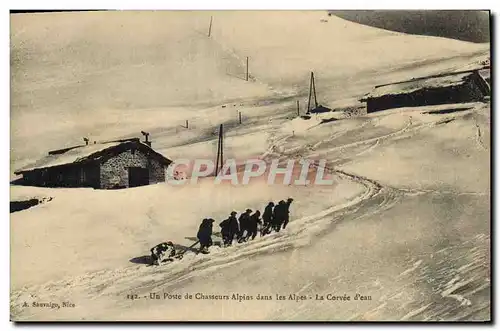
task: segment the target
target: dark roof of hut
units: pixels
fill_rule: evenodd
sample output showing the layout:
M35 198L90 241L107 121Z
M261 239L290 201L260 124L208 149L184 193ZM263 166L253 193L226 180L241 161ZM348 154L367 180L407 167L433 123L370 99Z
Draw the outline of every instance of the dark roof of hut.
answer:
M407 81L399 82L376 86L371 92L367 94L361 99L362 101L367 99L380 97L386 95L395 95L412 93L412 92L423 89L432 89L462 85L467 79L475 73L472 72L461 72L463 73L458 73L440 76L433 76L414 79Z
M131 138L133 139L128 139L104 142L95 144L76 146L48 152L48 155L31 164L25 166L15 171L15 174L19 174L38 169L43 169L67 165L99 160L104 157L118 151L134 147L144 150L158 159L165 164L169 164L171 161L159 153L155 151L149 146L139 141L139 138Z

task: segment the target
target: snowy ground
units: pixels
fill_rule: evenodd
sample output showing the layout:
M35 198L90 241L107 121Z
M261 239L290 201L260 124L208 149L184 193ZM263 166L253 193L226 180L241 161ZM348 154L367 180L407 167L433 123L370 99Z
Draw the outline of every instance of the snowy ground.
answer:
M110 13L86 16L85 20L74 20L71 14L53 14L50 25L42 14L34 20L21 16L13 20L13 55L12 166L16 168L32 161L48 150L78 143L79 136L89 134L97 140L132 135L144 128L151 133L154 147L169 158L214 158L218 124L226 124L225 157L241 160L252 156L268 159L326 158L334 185L324 187L267 185L262 178L247 186L215 185L207 178L193 185L176 187L166 184L116 191L81 189L51 189L11 186L11 201L35 197L54 197L51 201L11 215L11 315L14 320L465 320L484 320L490 318L490 103L479 103L398 109L355 117L320 123L328 114L306 119L296 118L295 96L307 97L308 70L316 71L319 98L329 107L358 106L356 100L375 84L465 67L488 55L489 47L444 39L404 35L362 26L333 17L321 24L322 13L265 14L214 13L213 41L202 36L209 12L173 15L167 32L157 28L166 18L158 13ZM166 240L189 247L201 219L210 216L220 222L231 210L262 209L268 201L282 199L293 196L292 221L286 231L223 250L214 247L209 255L198 256L189 252L182 261L156 268L141 263L153 245ZM255 300L163 300L163 293L182 294L250 295ZM77 307L59 309L22 307L24 302L73 302ZM247 55L252 58L252 82L236 77L244 72L240 60ZM60 47L53 53L40 34L53 30L62 31L50 42ZM350 295L351 301L314 300L317 295ZM276 300L276 295L305 294L306 301ZM168 59L163 54L168 45L156 46L161 38L176 46ZM233 28L256 19L263 14L253 31ZM52 126L34 126L32 122L43 119L61 119ZM141 27L132 29L119 24L123 18ZM150 62L151 70L136 71L137 64ZM147 299L153 291L162 295L162 300ZM257 294L273 296L273 300L256 300ZM83 29L59 29L74 23ZM88 63L86 50L98 60ZM372 300L353 300L357 293ZM173 84L157 90L162 80ZM173 72L171 81L159 72ZM238 125L238 110L243 114L243 123ZM118 34L127 36L125 42L114 37ZM87 47L74 51L84 40ZM127 299L127 295L138 295L138 300ZM74 68L60 72L59 66ZM188 59L178 68L179 59ZM181 127L188 118L189 128ZM104 46L111 41L111 52ZM26 80L25 73L36 75Z

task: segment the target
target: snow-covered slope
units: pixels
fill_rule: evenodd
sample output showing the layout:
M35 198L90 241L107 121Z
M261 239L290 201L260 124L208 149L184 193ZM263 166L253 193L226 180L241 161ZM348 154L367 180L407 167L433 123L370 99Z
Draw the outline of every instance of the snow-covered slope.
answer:
M315 71L320 102L333 106L349 103L382 81L407 78L418 65L433 65L419 69L421 73L443 70L478 52L488 53L488 46L446 39L405 35L355 24L336 17L328 17L325 12L226 11L222 12L151 12L110 12L60 13L17 15L11 16L11 70L12 92L11 96L12 158L16 168L44 155L43 151L81 144L81 137L90 136L92 140L105 140L123 136L137 136L140 130L161 130L179 128L188 118L196 129L198 110L215 106L215 110L203 114L203 118L219 123L230 111L219 107L227 102L239 106L244 101L253 105L258 100L274 100L278 97L300 95L303 110L307 94L309 71ZM250 57L250 82L245 81L245 56ZM211 15L213 23L211 38L206 37ZM236 120L237 113L232 108L231 117ZM50 125L33 125L50 121ZM327 16L328 22L320 22Z
M169 158L215 158L218 124L225 124L225 157L240 159L259 156L265 159L327 158L330 162L327 170L336 182L328 187L268 185L261 179L247 186L215 185L205 178L194 186L175 187L163 184L118 191L11 187L11 201L29 197L54 197L51 201L11 215L12 298L10 311L14 320L56 319L61 320L235 320L310 320L487 319L489 315L489 151L490 105L480 103L391 110L347 119L336 113L313 116L308 120L297 118L295 100L300 99L303 114L310 70L315 72L319 101L333 107L358 105L357 98L371 90L374 84L463 68L488 55L489 46L429 37L410 36L362 26L319 12L108 12L100 13L24 15L12 16L12 163L16 168L43 155L49 150L80 144L83 135L97 141L138 135L139 130L150 131L154 148ZM292 221L286 231L201 257L190 254L170 267L151 268L141 264L152 246L167 239L189 247L202 218L211 216L219 222L233 210L254 209L292 195ZM329 293L372 296L372 300L343 302L303 301L126 300L127 294L149 296L149 292L268 295L297 293L312 296ZM22 309L23 301L75 301L75 309ZM244 82L244 57L250 56L250 82ZM214 22L211 39L205 37L211 15ZM238 112L242 112L242 124L238 124ZM189 119L189 128L181 127Z
M359 195L362 191L362 187L344 180L331 187L320 190L312 187L283 187L279 185L268 187L264 179L249 186L216 185L206 179L194 187L190 185L178 187L161 184L134 189L117 191L97 191L90 189L43 189L16 187L13 194L18 195L36 192L37 196L52 196L53 200L25 211L12 213L12 248L15 258L25 262L12 265L13 286L52 280L56 277L76 276L85 272L116 268L130 265L129 260L149 253L152 244L167 240L187 246L193 243L188 237L195 237L202 218L211 217L217 220L213 230L219 231L218 225L233 209L239 212L249 208L263 210L268 201L279 200L292 196L298 200L293 216L298 218L318 213L334 204ZM34 249L38 257L31 255Z
M52 201L12 215L12 253L15 261L24 261L12 264L13 294L13 314L20 319L48 318L53 319L132 320L289 319L364 320L489 318L489 175L489 108L481 104L469 104L396 110L319 125L292 136L287 128L275 131L269 143L275 147L266 152L267 158L326 157L334 163L336 183L333 187L300 187L271 185L258 181L249 186L213 185L208 178L195 186L172 187L165 184L119 191L99 191L80 189L13 188L13 198L31 195L55 197ZM215 249L207 256L187 255L182 261L170 266L151 268L141 264L153 244L169 239L184 247L191 244L200 219L209 216L221 221L231 209L262 208L268 200L276 200L293 195L292 222L286 231L226 250ZM253 295L302 294L309 296L333 294L372 296L370 301L344 303L309 300L303 302L257 301L224 301L202 300L145 300L151 292L175 294ZM58 302L69 297L78 304L76 309L43 310L18 308L23 301ZM126 300L127 294L138 294L141 300ZM462 177L465 168L478 170ZM457 137L453 134L458 129L464 134Z

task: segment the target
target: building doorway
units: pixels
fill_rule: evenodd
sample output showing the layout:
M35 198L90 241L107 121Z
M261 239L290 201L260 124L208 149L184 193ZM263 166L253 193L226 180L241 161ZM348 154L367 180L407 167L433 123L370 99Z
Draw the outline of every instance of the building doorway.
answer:
M149 172L147 168L135 167L130 167L129 169L128 167L129 183L129 187L134 187L146 185L149 185Z

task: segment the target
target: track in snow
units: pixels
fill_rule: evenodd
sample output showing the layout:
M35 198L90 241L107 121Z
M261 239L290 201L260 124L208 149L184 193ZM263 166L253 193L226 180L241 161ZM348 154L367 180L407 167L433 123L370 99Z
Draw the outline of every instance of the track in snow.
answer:
M11 307L19 307L24 300L33 301L32 293L38 293L37 301L49 301L66 297L68 293L86 298L91 301L108 297L105 301L116 306L131 304L126 300L119 300L132 291L141 295L160 290L167 293L194 279L221 269L236 265L256 256L277 253L310 245L313 239L328 233L339 222L355 221L384 211L392 207L406 195L424 194L428 192L388 187L368 178L332 168L324 168L327 172L360 184L365 188L363 192L351 200L339 205L335 205L314 215L294 220L285 231L262 237L250 242L223 249L213 249L210 255L202 255L186 254L183 260L159 267L136 266L88 273L81 276L23 288L12 293L11 298ZM354 147L371 144L368 148L355 155L336 160L335 164L341 164L353 157L368 152L379 145L383 141L402 138L418 130L436 125L442 124L443 120L414 126L411 121L403 128L392 133L345 145L334 147L326 151L339 151ZM261 157L265 159L275 156L289 158L287 151L277 152L275 147L283 144L291 136L285 136L271 140L269 149ZM37 311L17 311L16 319L32 318ZM305 147L304 154L311 153L311 149ZM416 311L410 316L404 316L409 319L421 311Z
M159 267L152 268L145 266L134 266L112 270L104 270L97 272L93 272L77 277L24 288L12 293L11 300L11 306L19 306L23 301L33 299L28 297L32 293L39 293L37 300L48 300L65 297L69 292L73 296L86 297L90 300L109 296L114 305L129 304L126 300L116 300L124 297L132 291L139 294L147 294L160 288L166 292L170 289L177 288L192 279L245 261L249 258L266 254L272 254L309 245L313 239L328 233L335 224L341 221L353 220L380 212L394 205L403 194L390 188L385 188L376 182L363 177L357 176L341 171L326 169L341 177L359 183L365 188L361 194L339 205L335 205L314 215L293 220L286 230L263 237L258 237L253 241L222 249L214 249L210 255L202 255L186 254L183 260ZM28 313L22 310L21 315ZM16 316L21 319L27 316Z

